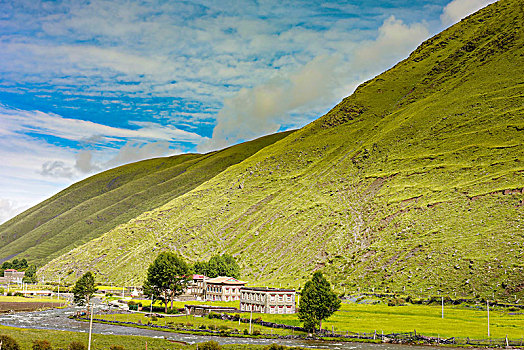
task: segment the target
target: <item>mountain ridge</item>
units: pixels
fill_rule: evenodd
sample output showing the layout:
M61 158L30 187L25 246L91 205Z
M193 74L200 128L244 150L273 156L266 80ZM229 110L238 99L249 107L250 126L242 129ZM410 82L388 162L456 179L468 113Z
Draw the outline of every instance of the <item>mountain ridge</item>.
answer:
M184 193L217 174L228 166L237 162L290 133L286 132L267 136L235 146L205 154L186 154L169 157L155 158L114 168L93 176L74 184L50 198L0 226L0 242L5 243L0 249L0 260L7 260L14 257L27 258L33 263L41 263L68 251L133 218L145 211L151 210Z

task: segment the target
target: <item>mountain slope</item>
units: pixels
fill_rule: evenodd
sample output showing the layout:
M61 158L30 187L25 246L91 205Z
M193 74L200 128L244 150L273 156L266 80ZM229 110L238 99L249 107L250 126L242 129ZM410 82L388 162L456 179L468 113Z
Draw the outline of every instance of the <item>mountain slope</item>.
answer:
M500 0L425 42L405 60L386 72L365 83L322 118L264 149L158 209L144 214L53 261L39 271L48 278L55 278L59 273L71 280L88 269L96 272L100 279L128 283L141 283L145 271L158 252L167 249L176 250L191 260L203 259L217 252L227 252L236 256L243 269L243 278L259 284L281 283L298 287L316 269L325 270L340 291L343 286L407 291L413 294L454 291L460 295L496 295L501 298L524 294L523 268L524 182L524 116L523 112L524 76L523 2L515 0Z
M188 154L169 157L152 159L126 165L100 173L73 185L47 200L28 210L0 226L0 260L6 260L15 256L26 258L32 263L44 263L106 232L146 211L154 209L187 192L208 180L228 167L241 161L268 145L286 136L288 132L268 136L219 151L206 154Z

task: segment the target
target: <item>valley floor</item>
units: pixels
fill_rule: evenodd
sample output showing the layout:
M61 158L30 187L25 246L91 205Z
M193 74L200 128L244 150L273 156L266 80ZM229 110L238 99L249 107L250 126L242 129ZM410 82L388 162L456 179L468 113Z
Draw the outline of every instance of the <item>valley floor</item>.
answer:
M393 333L415 332L429 337L452 338L488 339L488 316L484 305L467 305L445 306L443 319L441 305L416 305L408 304L401 306L389 306L383 302L376 304L343 303L341 309L328 319L323 322L323 328L339 334L366 333L388 334ZM149 323L163 326L170 325L174 328L219 329L242 332L249 328L249 324L203 317L186 316L170 318L159 318L152 320L144 314L119 314L117 315L97 315L97 318L112 321L123 321L140 323L145 325ZM490 338L507 338L515 340L524 340L524 310L509 308L498 307L490 309ZM253 313L253 320L259 318L264 321L297 326L301 325L297 314L261 314ZM264 334L286 335L299 333L289 330L269 328L253 324L253 331L257 330ZM180 308L191 302L176 302L173 307ZM238 306L238 302L222 302L221 305ZM240 317L249 319L249 313L243 313ZM148 305L146 300L144 306Z

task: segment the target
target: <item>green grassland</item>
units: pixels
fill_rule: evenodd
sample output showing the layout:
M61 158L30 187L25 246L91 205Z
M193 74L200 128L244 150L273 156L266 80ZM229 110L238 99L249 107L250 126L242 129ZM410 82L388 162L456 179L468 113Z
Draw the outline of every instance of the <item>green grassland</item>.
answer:
M206 154L187 154L170 157L152 159L123 166L100 173L73 185L47 200L28 210L0 226L0 259L9 259L15 256L28 259L31 263L42 264L106 232L146 211L154 209L187 192L216 175L228 167L241 161L257 151L289 134L287 132L267 136L219 151Z
M215 319L210 319L207 317L183 316L159 318L153 321L150 317L146 317L144 313L134 313L131 314L96 315L96 319L102 319L110 321L119 321L140 323L146 325L149 323L156 325L166 326L170 326L174 328L199 329L237 331L243 335L244 330L249 331L249 323L244 323L236 321L232 321ZM252 332L258 331L262 334L284 335L301 334L301 332L295 332L291 330L265 327L256 324L252 324ZM243 314L242 318L249 318L249 314ZM253 314L255 319L260 316Z
M385 302L374 304L343 303L340 310L323 322L323 328L341 334L382 332L385 334L416 331L422 335L448 338L455 337L460 338L487 339L487 312L484 304L445 305L443 319L441 305L421 305L407 304L400 306L388 306ZM195 329L203 327L213 330L227 327L230 330L240 330L248 329L250 324L204 317L184 316L159 318L154 321L141 312L131 314L96 315L96 319L105 319L111 321L121 321L141 323L145 325L149 323L159 325ZM492 338L503 338L507 335L512 340L524 338L524 313L512 311L508 308L490 307L490 332ZM302 326L297 314L265 314L253 313L253 319L260 318L264 321L295 326ZM283 335L301 333L280 329L274 329L253 324L253 331L258 330L263 334ZM225 306L239 306L238 301L219 304ZM176 302L173 307L180 308L184 306L185 302ZM242 313L241 318L250 319L250 313Z
M387 334L397 332L411 332L415 330L419 333L428 336L455 337L479 339L487 339L487 314L485 310L462 306L445 306L444 313L444 319L441 318L441 306L421 305L390 306L383 304L370 305L366 304L349 304L343 303L341 309L323 323L323 328L330 331L334 329L337 333L354 332L374 332ZM510 339L520 339L524 337L524 314L510 315L507 309L490 310L490 330L492 338L504 338L507 334ZM261 316L264 321L287 324L296 326L300 325L297 315L256 314L256 318Z
M12 337L21 347L21 349L26 350L32 349L33 340L45 340L49 341L54 349L66 349L69 344L74 341L84 343L87 348L88 334L75 332L46 330L30 329L24 329L4 326L0 325L0 334ZM191 349L191 347L161 339L138 336L102 335L98 334L92 334L92 347L100 349L109 349L111 345L122 345L126 350L140 349L144 349L147 341L147 349Z

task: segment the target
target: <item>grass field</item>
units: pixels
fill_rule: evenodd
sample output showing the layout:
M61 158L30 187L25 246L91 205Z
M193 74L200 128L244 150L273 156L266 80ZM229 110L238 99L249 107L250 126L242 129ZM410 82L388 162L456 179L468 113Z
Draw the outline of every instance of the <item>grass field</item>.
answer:
M444 310L444 319L442 319L441 306L437 305L417 305L407 304L403 306L389 306L383 303L373 305L369 304L343 303L341 309L323 323L323 328L330 331L334 329L336 333L356 332L382 332L386 334L396 332L411 332L415 330L419 333L428 336L452 337L480 339L487 339L487 314L484 305L463 305L453 306L445 305ZM510 311L506 308L490 308L490 330L492 338L503 338L507 335L511 339L519 339L524 338L524 311ZM169 318L159 318L154 324L166 325L168 321L180 325L190 323L192 328L197 328L201 325L212 326L218 326L222 325L242 330L250 327L243 323L239 326L237 322L189 316ZM266 314L253 313L253 319L260 318L265 321L297 326L301 326L298 315ZM147 324L150 319L140 314L121 314L115 315L96 316L109 320L140 322ZM213 305L238 307L240 302L214 302ZM204 304L204 302L174 302L174 308L181 308L186 304ZM255 329L267 334L271 332L268 328L255 325ZM290 331L273 329L274 334L289 334ZM251 316L247 313L242 313L241 318L247 318Z
M8 327L0 325L0 334L8 335L16 340L23 350L28 350L32 348L33 340L46 340L50 342L54 349L66 349L68 344L74 341L84 343L87 347L88 335L84 333L61 331L26 329ZM92 334L92 346L96 349L108 349L112 345L122 345L126 350L140 349L144 349L147 341L147 349L191 349L191 347L185 346L177 343L173 343L166 340L139 336L128 336L108 335Z
M156 325L177 327L191 329L228 330L232 331L236 330L243 334L245 329L249 331L249 323L240 323L237 321L227 321L216 319L210 319L206 317L184 316L159 318L155 321L152 321L151 318L147 317L144 314L136 313L133 314L96 315L96 319L103 319L111 321L122 321L146 324L151 323ZM300 334L300 332L294 332L290 330L269 328L254 324L252 324L252 332L259 331L263 334L285 335L294 334ZM249 315L244 314L242 318L249 318Z
M18 296L0 296L0 303L5 302L29 302L33 303L36 302L57 303L64 303L64 300L58 300L55 296L54 298L48 297L41 297L29 298Z
M405 332L416 331L421 334L429 336L454 337L468 337L478 339L487 339L487 311L464 306L444 306L444 319L441 318L441 307L428 305L389 306L382 304L371 305L365 304L351 304L343 303L341 309L323 323L323 328L331 330L333 326L335 331L340 333L351 332L372 332L376 330L379 333ZM524 314L510 315L506 308L490 310L490 325L491 337L498 338L504 338L507 334L510 339L519 339L524 337ZM282 315L256 314L266 321L295 325L300 325L297 315Z

